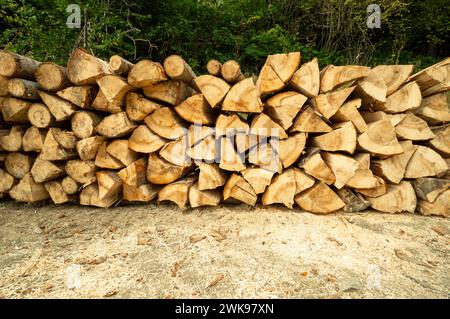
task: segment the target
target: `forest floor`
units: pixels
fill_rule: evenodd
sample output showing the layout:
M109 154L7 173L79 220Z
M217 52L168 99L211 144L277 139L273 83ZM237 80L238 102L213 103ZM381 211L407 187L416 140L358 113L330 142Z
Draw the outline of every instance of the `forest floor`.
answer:
M69 205L57 206L52 205L40 206L26 205L8 201L0 203L0 298L252 298L449 298L450 280L449 246L450 242L450 219L409 214L392 215L373 212L321 215L292 211L280 206L250 208L244 205L196 209L183 211L171 205L157 206L153 204L118 207L106 210Z

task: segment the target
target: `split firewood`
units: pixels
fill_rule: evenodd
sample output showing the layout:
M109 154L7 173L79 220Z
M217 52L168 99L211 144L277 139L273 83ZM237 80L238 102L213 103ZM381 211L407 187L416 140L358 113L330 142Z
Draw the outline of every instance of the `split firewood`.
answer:
M131 70L129 71L127 80L130 85L137 88L141 88L164 81L169 80L162 65L159 63L144 59L135 64Z
M432 130L435 136L429 142L430 146L436 151L446 157L450 157L450 125L445 125L447 126L438 127Z
M28 152L41 152L44 142L46 136L46 132L40 130L35 126L30 126L25 132L22 139L22 145L23 151Z
M76 182L82 185L90 185L96 181L96 167L94 161L86 161L77 159L75 160L70 160L66 162L65 169L69 177L70 177Z
M257 196L255 192L249 183L240 175L233 173L227 181L224 187L223 194L223 199L226 200L230 198L233 198L237 200L247 204L251 206L255 205L257 200Z
M162 104L146 99L143 95L133 92L129 92L126 97L126 113L128 117L132 121L144 121L145 117L163 106Z
M8 192L16 183L16 179L10 174L4 170L0 168L0 194L3 194Z
M438 195L434 202L431 203L425 200L418 200L417 211L424 215L437 215L446 217L450 217L450 189L448 189L442 193Z
M89 108L92 104L98 93L98 88L93 85L86 85L82 86L70 86L56 92L56 94L60 97L76 105L81 108Z
M164 68L166 73L171 79L180 80L184 82L188 85L195 88L194 80L196 76L192 69L188 64L181 56L177 55L171 55L164 60Z
M108 102L113 103L119 103L123 101L128 92L135 89L127 83L125 79L123 79L119 76L115 75L106 75L98 79L97 78L97 83Z
M235 131L240 131L245 133L249 132L249 125L236 114L228 115L220 114L217 119L215 128L217 137L225 135L229 136L233 135Z
M108 101L104 94L101 90L99 90L91 106L92 108L97 110L111 113L115 113L122 112L122 107L125 103L125 100L118 102L117 101L109 102Z
M31 124L32 125L38 128L47 128L47 127L55 125L55 119L54 117L46 105L42 103L32 103L28 109L28 119Z
M220 136L214 133L216 133L214 128L212 127L200 125L190 125L188 132L188 142L190 147L197 145L201 141L209 136L215 136L213 135Z
M380 177L376 175L373 176L378 180L378 184L376 187L365 189L356 189L354 190L361 194L368 197L378 197L386 193L387 191L387 185L383 178Z
M319 94L320 84L320 74L318 60L317 58L313 58L312 60L306 63L302 64L298 70L294 74L289 82L289 86L309 98L313 98Z
M30 171L33 178L35 182L40 183L44 183L48 181L52 180L65 175L65 170L64 163L60 163L52 162L45 160L43 160L39 157L37 157Z
M375 104L385 103L387 94L387 86L382 76L380 76L378 72L372 69L365 78L362 79L357 82L357 86L355 90L355 94L361 97L363 106L370 108Z
M192 187L196 180L197 179L193 176L185 178L176 181L164 186L158 193L158 203L165 201L170 201L178 205L178 208L185 209L189 203L189 191L191 187Z
M423 200L430 202L434 202L439 195L440 194L450 188L450 179L445 179L431 178L427 177L425 178L420 178L412 180L412 184L416 193L417 197Z
M6 135L1 135L0 138L0 147L4 150L10 152L16 152L21 150L22 148L22 140L24 133L24 128L19 126L13 126Z
M354 99L343 104L338 110L331 118L332 121L343 122L351 121L358 133L362 133L366 132L368 128L366 123L364 119L361 115L358 110L361 104L361 99Z
M137 126L135 123L129 120L125 112L121 112L119 113L115 113L110 115L103 118L99 124L95 127L95 131L99 134L108 138L116 138L124 136L128 134L134 130Z
M71 118L71 126L72 130L77 137L81 139L87 138L92 136L96 134L96 130L95 129L100 122L102 121L102 117L95 113L88 111L79 111L75 112Z
M404 119L406 115L404 113L394 114L388 114L382 111L371 112L361 111L360 113L363 118L367 124L381 120L386 120L390 121L392 126L394 127Z
M224 99L231 87L223 80L221 78L210 75L204 75L197 77L194 81L196 85L199 89L211 107L214 108L220 104ZM238 90L236 88L236 92L233 96L238 96L242 89L245 92L251 90L248 86L250 83L245 82L245 86Z
M213 135L209 135L198 143L193 146L188 150L186 150L189 157L193 159L197 163L205 162L208 163L212 163L219 159L218 153L219 149L219 144L218 146L219 140ZM179 159L180 164L182 162L184 156Z
M100 146L98 149L95 159L95 165L98 167L108 169L120 169L126 166L118 159L109 154L107 151L108 142L104 141Z
M174 108L178 115L188 122L196 124L210 125L214 124L217 117L217 113L211 108L202 94L195 94L182 102Z
M35 158L27 154L23 154L18 152L10 152L6 157L4 163L5 168L8 173L14 177L19 179L23 178L26 174L30 172L34 162Z
M306 143L307 137L307 133L295 133L286 139L279 141L279 151L280 159L282 163L284 168L287 168L295 163L303 152Z
M265 192L267 186L270 185L273 176L275 172L262 168L258 167L251 167L253 168L248 168L240 172L247 182L251 185L257 195Z
M319 153L318 152L306 157L299 166L308 174L317 179L329 185L333 184L335 182L336 178L331 170L327 165Z
M257 90L254 83L252 78L246 78L248 79L243 79L231 87L222 103L222 111L230 111L246 113L261 113L263 109L262 103L258 95Z
M256 146L260 143L267 141L267 137L250 134L247 133L242 131L236 131L235 136L236 149L238 153L242 154Z
M395 130L390 121L385 119L373 122L368 124L368 130L357 137L358 144L362 149L376 155L389 156L399 154L403 152L403 149L399 143L396 136Z
M448 98L446 93L437 93L439 94L432 95L422 99L421 105L416 109L414 111L415 114L425 120L428 124L433 125L437 125L443 123L450 122L450 112L448 106Z
M333 184L337 189L341 189L355 174L359 166L358 162L352 158L341 154L325 152L322 153L322 157L325 162L332 172L335 177L335 180Z
M145 118L145 122L148 127L154 132L160 136L164 138L174 140L186 134L187 132L186 124L178 114L171 108L167 107L163 107L156 110L151 114Z
M407 165L405 173L405 178L412 178L429 177L435 176L439 177L444 174L445 174L448 168L446 161L436 152L430 148L420 145L416 145L416 151L415 151Z
M114 55L110 57L109 62L109 66L112 71L116 74L121 75L127 75L132 68L133 68L134 64L121 57L118 55Z
M297 115L306 101L307 97L303 95L293 91L289 91L278 94L266 101L265 113L277 123L285 130L288 130L292 125L294 119Z
M170 80L166 81L144 87L143 92L146 97L167 103L174 106L179 104L194 93L193 89L180 80Z
M129 148L128 141L126 140L120 139L116 139L109 143L106 148L106 152L112 156L120 161L123 165L127 166L131 164L136 161L139 157L139 156L136 152Z
M169 141L165 139L154 133L145 125L139 125L132 133L128 141L128 147L136 152L143 153L150 153L155 152L162 148L162 147Z
M175 165L182 166L191 166L192 162L189 156L189 150L187 136L183 136L178 139L170 142L163 146L159 152L160 156L167 161Z
M63 148L73 150L71 149L76 149L76 145L79 140L72 131L65 131L59 128L52 128L52 132L55 139Z
M311 177L306 174L301 170L297 168L293 168L296 185L296 188L295 195L302 192L307 189L310 188L315 184L315 180Z
M412 74L414 67L413 65L381 65L373 67L372 72L376 74L383 79L387 89L386 96L388 96L397 91L403 83L405 83L410 75Z
M24 56L11 52L0 50L0 75L6 77L11 78L13 77L29 79L34 79L36 69L41 63L28 57Z
M269 143L260 143L255 147L250 150L248 154L248 162L263 168L276 172L280 173L282 170L282 164L280 156L278 152L279 146L274 145L273 140Z
M357 133L353 123L349 121L333 125L334 129L332 132L323 134L319 136L313 138L313 144L318 147L322 150L329 151L342 151L351 154L353 154L356 148L357 140Z
M115 197L119 197L119 193L121 193L122 187L122 181L116 172L105 170L100 171L96 171L96 175L98 187L98 196L100 200L104 198Z
M283 88L289 81L297 70L300 64L301 56L300 52L289 52L291 53L276 54L268 56L264 65L260 72L256 85L258 91L261 96L275 92Z
M2 100L1 111L2 115L5 122L19 123L24 124L29 123L28 116L28 111L31 103L15 98L11 97L7 97Z
M294 197L296 193L296 182L294 172L292 168L285 170L282 174L277 175L273 178L271 183L266 189L262 197L262 205L268 205L276 203L280 203L284 205L289 208L292 208L294 203Z
M294 199L296 204L303 210L315 213L331 213L343 208L345 204L335 192L323 182L317 182L314 186L296 195Z
M118 199L118 193L111 196L100 199L99 194L99 189L98 184L94 183L82 189L80 196L79 201L81 205L101 207L102 208L107 208L113 205Z
M403 181L396 185L390 184L386 193L380 196L376 197L365 197L371 204L372 208L383 212L392 213L408 212L413 213L415 212L417 201L413 186L408 181Z
M412 82L407 84L402 87L397 91L391 95L387 97L386 102L373 105L374 109L383 111L387 113L399 113L404 112L408 110L413 110L417 108L421 105L422 97L420 89L416 82Z
M255 116L252 121L250 127L250 134L261 136L272 136L277 137L280 139L286 139L288 136L284 129L278 124L271 119L268 115L262 113Z
M220 162L219 167L224 170L231 171L241 171L247 168L246 167L244 160L236 151L232 139L226 137L222 137L220 141L221 150L220 153Z
M173 182L180 178L192 170L192 166L181 166L175 165L167 161L161 157L156 153L151 153L148 158L147 173L147 179L150 183L159 185L164 184L168 184Z
M159 193L161 187L147 183L137 186L138 187L128 185L123 183L123 199L132 202L148 202L152 200L158 196L158 191Z
M406 112L406 116L400 123L395 126L395 132L398 138L412 140L416 141L423 140L428 140L434 138L435 136L425 121L420 118L409 112Z
M44 141L40 155L41 159L50 161L63 160L67 160L72 158L76 156L76 152L74 150L66 149L58 143L59 142L55 139L54 132L54 128L50 128L47 133Z
M198 188L200 190L216 189L217 188L224 185L227 180L224 172L219 168L217 164L213 163L207 164L209 163L199 163L198 165L199 169Z
M78 85L95 84L97 79L105 75L114 73L109 67L108 63L90 54L85 50L81 48L78 48L73 51L68 61L67 66L67 74L68 78L73 84Z
M98 150L100 146L104 141L106 139L102 136L96 135L94 136L79 140L77 143L76 148L78 154L81 159L86 161L89 160L94 160L96 156Z
M332 128L322 119L320 115L315 112L312 107L307 107L295 119L294 123L290 129L291 132L324 133L331 132Z
M217 206L220 202L222 198L221 192L217 190L199 190L197 182L189 188L189 202L192 208L204 206Z
M357 189L369 189L377 187L379 183L377 178L375 177L370 169L370 153L359 153L354 158L358 163L358 167L353 176L346 182L346 186Z
M230 83L235 83L240 81L244 79L244 75L242 74L240 66L238 62L234 60L227 60L221 67L221 74L223 79Z
M450 90L450 59L448 58L421 71L411 76L408 80L411 81L416 81L419 85L421 90L424 97L441 92Z
M221 69L222 65L218 60L212 59L210 60L209 60L206 66L208 73L214 76L221 76Z
M45 92L40 90L38 92L43 101L57 121L62 121L70 119L71 115L76 112L76 106L70 102L67 101L57 96L49 94Z
M45 63L41 63L37 68L35 73L35 77L41 88L47 91L54 92L64 89L66 87L70 86L70 83L67 77L66 68L51 62L47 62Z
M349 189L344 188L339 190L338 189L337 194L345 204L345 207L342 209L346 212L359 212L364 210L370 207L370 202L366 200L360 195L358 193L354 193L353 191Z
M64 192L69 195L73 195L79 192L80 188L81 188L81 184L76 181L71 177L69 176L65 176L61 181L61 186Z
M11 95L15 97L30 100L39 100L40 98L38 92L40 88L39 83L29 80L22 79L18 78L12 78L14 79L9 79L8 84L8 90Z
M49 198L49 195L43 184L36 183L32 178L31 173L27 173L18 183L10 189L9 194L14 200L21 202L26 202L31 203L41 201Z
M318 95L311 100L312 104L318 112L328 119L333 116L344 103L346 100L354 90L355 86L350 87L346 88L340 90L328 93Z
M330 65L323 73L320 80L320 92L324 93L328 92L346 83L350 82L354 80L368 76L370 71L370 67L360 66L355 65L339 66Z
M64 191L62 187L61 181L50 181L44 184L44 186L47 191L48 192L50 197L54 204L62 204L70 201L71 197L66 193Z

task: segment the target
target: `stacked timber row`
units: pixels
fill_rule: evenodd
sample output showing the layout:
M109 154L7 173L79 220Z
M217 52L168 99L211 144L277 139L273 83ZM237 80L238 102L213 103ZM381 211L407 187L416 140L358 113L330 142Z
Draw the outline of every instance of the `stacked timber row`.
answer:
M236 61L208 61L208 74L197 76L182 57L175 55L168 57L163 64L146 59L133 64L116 55L106 62L78 48L72 54L66 67L50 63L41 63L14 53L0 50L0 102L2 118L0 124L0 194L21 202L36 202L50 199L56 204L71 202L100 207L129 202L171 201L181 208L217 205L222 202L270 205L277 204L314 213L328 213L340 210L355 212L369 208L388 213L406 212L450 216L450 124L450 116L447 92L450 88L450 58L414 74L412 65L382 65L372 68L354 65L342 66L330 65L320 70L317 58L302 64L299 52L269 55L257 78L245 77Z

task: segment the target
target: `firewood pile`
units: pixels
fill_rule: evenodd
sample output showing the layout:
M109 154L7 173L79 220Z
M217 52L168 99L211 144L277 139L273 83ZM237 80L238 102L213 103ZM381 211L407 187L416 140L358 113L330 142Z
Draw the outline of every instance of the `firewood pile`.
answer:
M413 65L380 65L373 68L355 65L339 66L329 65L320 70L317 58L302 64L300 52L269 55L258 76L245 76L236 61L209 61L206 67L208 74L197 76L183 58L177 55L170 56L161 63L145 59L134 64L116 55L106 62L81 49L75 49L65 67L39 61L7 51L0 51L0 197L31 203L50 199L56 204L71 202L90 206L105 207L131 202L170 201L182 208L218 205L222 203L244 203L250 206L281 204L293 209L319 213L328 213L337 211L356 212L369 208L388 213L406 212L450 216L450 116L447 92L450 88L450 58L414 74Z

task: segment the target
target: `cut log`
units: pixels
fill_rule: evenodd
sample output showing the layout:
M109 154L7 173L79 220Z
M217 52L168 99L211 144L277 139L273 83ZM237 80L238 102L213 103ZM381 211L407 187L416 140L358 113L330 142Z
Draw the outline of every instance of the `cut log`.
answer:
M354 159L358 162L358 167L353 176L346 184L347 188L348 187L359 189L369 189L377 187L379 184L378 179L375 177L370 169L370 154L366 153L361 153L356 155Z
M8 194L17 201L22 202L26 202L31 203L41 201L49 198L49 195L43 184L36 183L32 178L31 173L27 173L19 182L19 183L12 187Z
M119 103L123 101L128 92L134 89L133 87L129 85L126 81L119 76L115 75L106 75L98 79L97 78L97 83L108 102L113 103Z
M172 183L186 174L191 171L192 167L187 167L175 165L167 161L161 157L157 153L153 153L149 155L147 170L147 179L150 183L159 185Z
M96 130L95 129L98 124L102 121L102 117L95 113L88 111L81 111L74 113L71 119L71 126L72 130L77 137L81 139L87 138L92 136L96 134Z
M351 121L358 133L362 133L366 132L368 128L366 123L364 119L359 112L358 109L361 104L361 99L354 99L343 104L338 110L331 118L332 121L340 122L344 122Z
M242 74L240 66L238 62L234 60L228 60L222 65L221 70L221 74L223 78L224 79L228 82L231 83L235 83L240 81L244 79L244 75Z
M335 114L354 90L355 86L350 87L346 88L340 90L329 93L319 95L313 98L311 101L312 104L318 112L328 119Z
M355 174L359 166L358 162L352 158L341 154L324 152L322 155L323 159L332 172L335 177L334 185L337 189L341 189Z
M76 182L84 186L92 184L96 181L96 167L94 161L85 161L77 159L75 160L68 160L65 166L65 169L69 177L70 177Z
M10 97L6 97L3 101L1 107L2 116L4 121L7 122L17 123L24 124L29 123L28 116L28 111L31 104L28 102L15 98Z
M115 113L107 116L103 118L101 122L95 127L95 131L99 134L108 138L116 138L124 136L128 134L134 130L137 126L135 123L129 120L125 112L121 112L119 113Z
M141 88L164 81L169 80L162 65L159 63L144 59L135 64L133 68L129 71L127 80L130 85L137 88Z
M270 117L263 113L262 113L255 116L252 121L250 127L250 134L261 136L269 136L276 137L280 139L286 139L288 136L285 131L280 125L273 121Z
M446 217L450 217L450 188L439 195L433 203L423 200L418 200L417 211L424 215L437 215Z
M126 97L126 112L129 119L133 121L144 121L145 117L163 106L162 104L146 99L143 95L133 92L129 92Z
M55 119L54 117L46 105L42 103L34 103L32 104L31 104L28 110L28 119L31 124L32 125L38 128L46 128L55 124Z
M361 97L363 105L369 108L378 103L382 103L386 102L387 91L387 87L383 77L378 74L373 68L366 77L362 79L357 82L357 86L355 90L355 94Z
M278 94L266 101L265 113L271 118L285 130L289 129L292 125L294 119L297 115L306 101L307 97L303 95L293 91L289 91Z
M178 139L170 142L163 146L159 153L160 156L167 161L175 165L182 166L191 166L192 162L189 156L189 149L187 136L183 136Z
M101 136L96 135L96 136L89 137L78 141L76 147L77 152L80 158L85 161L90 160L94 160L96 156L98 150L101 144L104 142L105 138Z
M210 163L217 162L219 159L219 153L218 155L219 148L219 144L218 146L219 140L213 135L208 136L188 150L187 154L197 163L205 162ZM180 161L181 163L181 158Z
M439 177L444 174L445 174L448 168L447 164L443 158L436 152L430 148L420 145L416 145L416 150L412 156L406 168L405 174L405 178L412 178L429 177L435 176Z
M371 204L372 208L380 211L390 213L394 213L407 212L414 213L416 208L417 203L417 199L414 190L410 182L403 181L396 185L390 184L386 193L380 196L376 197L365 197Z
M130 137L128 141L128 147L136 152L143 153L150 153L158 151L161 148L169 141L162 138L158 135L154 133L145 125L139 125L133 132Z
M261 101L257 93L257 91L252 78L248 78L242 80L231 87L223 101L222 108L223 111L229 111L247 113L261 113L263 109Z
M76 145L79 140L72 131L65 131L59 128L52 128L52 132L55 139L63 148L73 150L71 149L76 149Z
M73 104L57 96L49 94L43 91L38 91L41 98L57 121L61 121L68 120L76 110L76 106Z
M152 200L158 196L158 192L160 191L160 187L147 183L136 187L125 184L123 186L123 199L132 202L148 202Z
M415 140L413 141L427 140L431 139L435 136L425 121L420 118L409 112L406 112L406 116L399 124L395 126L395 131L398 138L402 139Z
M340 66L329 65L326 69L321 76L320 83L320 92L325 93L335 89L340 86L351 81L368 76L370 71L370 67L354 65Z
M336 178L331 170L324 161L319 153L315 153L305 158L299 166L308 174L319 180L324 182L329 185L333 184L335 182Z
M403 149L399 143L396 136L394 128L389 120L380 120L368 124L368 130L360 135L357 140L359 145L363 150L367 151L376 155L389 156L399 154L403 152Z
M0 75L0 97L7 96L9 95L8 86L9 79L5 77Z
M380 177L375 175L373 176L378 180L378 184L376 187L367 189L356 189L354 190L361 194L368 197L378 197L386 193L387 191L387 186L386 182Z
M66 68L50 62L45 62L47 63L42 63L38 66L36 70L35 75L36 80L42 88L47 91L54 92L61 90L70 85L70 83L67 77Z
M437 125L443 123L450 122L450 112L448 106L448 99L446 93L441 93L429 96L423 99L419 108L413 111L415 114L425 120L428 124L433 125Z
M228 115L220 114L216 121L216 125L215 129L217 137L225 135L231 136L235 134L236 131L239 131L245 133L249 132L249 125L236 114Z
M429 141L430 146L436 151L446 157L450 157L450 125L446 125L446 126L435 128L433 131L435 137Z
M383 111L387 113L399 113L418 108L421 105L422 97L419 87L416 82L412 82L405 85L387 98L385 103L381 103L374 105L374 109Z
M276 173L274 172L263 168L255 167L245 169L241 172L246 181L251 185L257 195L265 192L267 186L270 185L273 175Z
M144 120L147 126L154 132L160 136L164 138L174 140L184 135L186 135L187 131L186 124L177 114L172 108L167 107L163 107L158 109L148 116Z
M333 131L313 138L313 144L320 148L321 150L330 151L342 151L351 154L353 154L356 148L357 136L356 130L353 124L349 121L350 122L344 122L334 126L335 129Z
M61 181L50 181L44 184L44 186L47 191L48 192L50 197L54 204L62 204L70 201L71 199L68 194L64 192L63 187L62 189Z
M50 161L63 160L67 160L72 158L76 156L76 152L73 150L63 148L56 140L54 134L54 128L50 128L48 131L44 141L40 155L41 159Z
M222 65L218 60L212 59L210 60L209 60L206 66L208 73L214 76L221 76L221 69Z
M105 197L102 199L99 198L99 186L95 183L86 187L81 191L79 200L81 205L92 206L103 208L107 208L111 206L119 200L118 193L110 197Z
M226 183L224 187L223 194L223 199L226 200L230 198L233 198L237 200L247 204L251 206L255 205L257 200L257 196L255 192L249 183L240 175L233 173Z
M12 78L14 79L9 79L8 84L8 90L11 95L15 97L30 100L39 100L40 98L37 90L41 88L38 83L33 81L17 78Z
M121 161L114 157L110 155L107 151L108 142L104 141L100 146L98 149L95 159L95 165L98 167L108 169L120 169L125 167L125 166Z
M362 196L358 194L353 192L352 190L343 188L337 191L337 194L345 204L345 207L342 209L346 212L359 212L364 210L370 207L370 202L366 201Z
M262 168L276 172L280 173L282 170L282 165L280 156L277 150L279 149L279 145L273 146L273 140L269 143L259 143L258 146L251 149L248 154L248 162L256 165Z
M5 168L8 173L14 177L19 179L23 178L26 174L30 172L34 162L35 158L29 155L16 152L12 152L7 154L4 163Z
M109 154L123 163L123 165L127 166L131 164L137 160L139 156L136 152L129 148L128 142L127 140L117 139L118 140L114 140L108 144L106 150L108 154Z
M230 87L225 81L220 78L210 75L204 75L197 77L194 81L197 86L211 107L213 108L217 106L222 102L229 91ZM248 80L243 87L243 92L248 92L249 88L247 86L249 85ZM237 94L242 90L236 90ZM235 92L234 96L238 96Z
M268 205L276 203L280 203L284 205L289 208L292 208L294 203L294 197L296 193L296 182L294 173L294 169L287 169L282 173L274 177L270 185L266 189L262 197L262 205Z
M189 188L189 201L192 208L204 206L217 206L220 202L222 198L221 192L217 190L199 190L197 182Z
M10 130L8 134L0 136L0 147L4 150L10 152L16 152L21 150L22 148L22 140L24 133L24 128L23 128L19 126L13 126Z
M282 163L284 168L287 168L295 163L303 152L306 143L307 137L307 133L297 133L292 135L286 139L279 141L279 151L280 159Z
M95 84L96 80L100 78L105 75L114 73L109 67L108 63L90 54L85 50L81 48L76 48L72 53L68 61L67 66L67 74L68 78L73 84L78 85Z
M162 82L144 87L143 91L144 95L149 98L153 99L167 103L171 105L177 105L179 104L195 92L181 80L170 80L168 81Z
M244 163L244 159L236 152L232 139L226 137L222 137L220 142L221 142L220 162L219 167L224 170L231 171L241 171L247 168Z
M16 180L14 177L4 170L0 168L0 194L2 194L6 193L16 184Z
M81 108L89 108L92 104L94 100L98 93L98 87L91 85L85 85L83 86L70 86L59 91L57 93L58 96L76 105Z
M116 172L112 171L102 170L104 171L96 171L96 175L98 187L98 195L99 199L102 199L112 197L119 197L122 189L122 181Z
M320 115L315 112L312 107L307 107L297 116L294 123L290 129L291 132L301 132L320 133L324 133L331 132L332 128L322 119Z
M64 163L56 163L45 160L43 160L38 157L34 162L30 172L35 182L40 183L44 183L48 181L52 180L65 175L65 170Z
M171 78L176 80L180 80L184 82L190 86L195 88L194 80L196 76L192 69L188 64L181 56L177 55L171 55L164 60L164 68L167 75Z
M296 204L303 210L315 213L331 213L343 208L345 204L335 192L323 182L318 182L312 187L307 190L296 195L294 199Z
M24 56L11 52L0 50L0 75L6 77L10 78L15 77L29 79L34 79L34 75L36 70L40 63L28 57Z
M178 205L178 208L185 209L189 203L189 191L195 182L195 177L190 177L184 178L169 184L165 186L159 191L158 196L158 203L165 201L170 201Z
M73 195L79 192L80 188L81 188L81 184L76 181L71 177L69 176L67 176L63 178L61 182L61 186L64 192L69 195Z
M387 89L386 96L388 96L397 91L403 83L407 82L406 81L413 71L415 65L381 65L373 67L372 72L376 74L382 78L385 84Z
M412 181L412 184L416 193L417 197L423 200L430 202L434 202L439 195L440 194L450 188L450 179L424 178L419 178Z
M40 130L36 127L34 126L30 126L25 132L22 139L22 145L23 151L28 152L41 152L44 142L46 136L46 132Z
M111 113L115 113L122 112L122 105L126 104L125 103L125 100L118 102L108 102L105 96L101 90L99 90L93 102L92 103L91 107L97 110Z
M260 72L256 85L257 88L260 95L264 95L276 92L284 87L289 81L297 70L300 64L301 56L300 52L289 52L291 53L276 54L268 56L264 65Z
M202 94L197 94L188 98L174 108L178 115L188 122L196 124L210 125L214 125L217 115L204 98Z
M317 58L313 58L312 60L300 66L300 67L294 74L289 82L289 86L309 98L313 98L319 94L320 84L320 74L318 60Z
M199 163L198 165L199 169L198 188L200 190L216 189L217 188L224 185L227 179L225 173L219 168L217 164L211 163L212 164L204 163Z
M133 68L134 64L121 57L118 55L114 55L110 57L109 62L109 66L112 71L116 74L121 75L127 75L132 68Z

